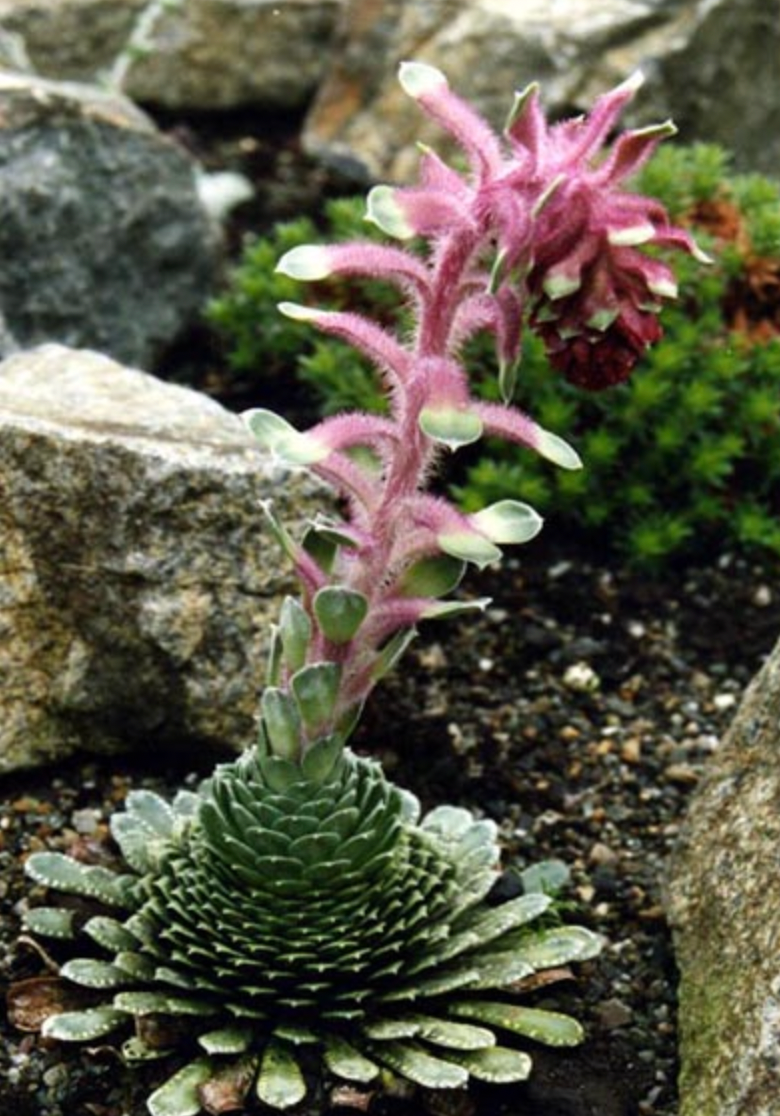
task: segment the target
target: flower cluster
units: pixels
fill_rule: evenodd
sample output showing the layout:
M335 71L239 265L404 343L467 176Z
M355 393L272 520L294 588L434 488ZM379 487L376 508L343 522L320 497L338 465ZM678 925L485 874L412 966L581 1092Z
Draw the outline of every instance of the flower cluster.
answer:
M297 280L314 281L343 275L386 279L409 305L414 332L408 341L359 314L284 303L281 312L347 342L372 360L389 392L389 417L350 413L334 416L302 434L272 412L257 409L246 417L259 442L289 463L307 467L331 484L348 502L348 522L315 522L300 548L276 525L277 533L295 562L304 589L303 618L289 609L278 636L279 646L301 643L294 664L335 663L339 672L329 732L353 722L370 688L402 651L416 622L484 604L440 599L458 585L466 562L484 566L500 558L502 544L525 542L537 533L542 522L529 506L507 499L470 516L423 490L439 456L490 434L516 441L565 468L579 468L580 460L572 448L511 405L524 322L543 337L551 358L568 379L593 389L624 380L645 347L660 335L656 311L676 290L669 267L640 250L651 245L698 251L686 232L672 227L657 202L630 193L621 186L673 129L669 124L625 133L605 152L607 136L639 83L634 78L599 99L590 117L548 126L534 86L517 96L502 140L430 65L404 63L399 74L404 90L460 144L469 166L464 174L449 167L432 150L424 150L419 185L401 188L378 186L369 193L367 217L391 237L413 243L408 247L362 243L295 247L280 260L279 271ZM495 336L502 404L477 401L459 357L464 341L480 330ZM280 655L274 655L271 685L285 691L290 681Z

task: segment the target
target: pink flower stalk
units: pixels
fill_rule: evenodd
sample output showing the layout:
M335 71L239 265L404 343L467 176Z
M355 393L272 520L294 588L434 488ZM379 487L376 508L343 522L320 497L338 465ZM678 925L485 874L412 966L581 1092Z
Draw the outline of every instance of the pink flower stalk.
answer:
M302 605L287 604L272 660L271 685L283 696L302 672L330 679L326 715L317 718L316 731L302 728L301 753L323 733L344 732L353 722L368 692L403 650L415 623L487 603L441 599L458 585L466 562L481 567L500 559L502 544L525 542L538 532L542 521L528 505L506 499L472 516L423 491L442 454L493 433L520 443L567 469L581 467L575 450L510 404L524 319L543 338L552 361L569 380L593 389L626 379L643 350L661 334L656 315L662 300L676 293L671 270L640 250L653 244L698 251L685 232L672 228L658 203L626 192L622 183L674 129L669 125L625 133L605 152L605 141L638 84L633 79L599 99L590 117L550 126L544 120L534 86L518 96L502 141L470 106L451 92L443 75L425 64L404 63L399 74L403 89L461 145L470 166L466 175L455 172L430 151L423 153L420 184L409 188L376 187L368 197L368 217L392 237L428 241L427 253L360 243L296 248L281 259L278 270L295 279L314 281L337 275L381 277L394 283L412 311L414 330L406 341L360 315L283 303L282 312L352 344L373 361L389 393L389 417L343 413L301 434L272 412L257 410L246 417L262 444L291 464L307 467L332 485L348 502L345 522L316 522L298 547L277 523L274 528L296 564L303 590ZM463 342L479 330L495 336L503 404L484 404L473 397L460 356ZM285 706L281 698L265 702L270 716ZM276 735L289 752L289 726Z

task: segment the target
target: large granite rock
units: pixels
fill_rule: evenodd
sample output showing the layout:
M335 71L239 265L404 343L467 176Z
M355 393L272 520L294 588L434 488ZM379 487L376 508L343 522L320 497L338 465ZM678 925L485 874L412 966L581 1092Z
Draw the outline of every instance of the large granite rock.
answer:
M727 736L695 794L669 871L668 908L680 971L679 1020L681 1037L680 1116L775 1116L780 1110L780 805L780 643L747 692Z
M598 4L584 0L426 0L346 0L330 70L311 109L303 136L309 151L362 178L408 181L416 164L415 141L434 141L439 152L447 150L440 133L427 123L421 128L421 114L397 86L397 62L410 57L436 66L447 74L453 87L472 100L497 127L502 125L511 102L511 91L537 79L543 85L545 103L554 115L587 109L595 97L641 67L649 78L630 118L637 125L673 116L684 138L722 142L734 150L743 166L776 171L780 154L780 134L776 126L776 73L780 47L780 2L774 0L666 0L611 0Z
M289 565L266 529L257 501L272 497L279 515L294 531L325 502L321 489L303 473L289 474L258 451L239 419L202 395L123 367L99 354L51 345L6 359L0 372L0 773L50 761L78 750L155 752L167 748L238 748L253 740L255 711L263 678L268 627L291 584Z
M154 28L154 49L149 57L137 61L128 72L124 92L136 99L163 106L212 109L259 103L269 106L298 107L307 102L321 78L328 61L328 48L342 0L187 0L179 9L165 11ZM148 6L150 0L0 0L0 25L22 36L32 63L46 77L94 82L102 72L108 71L128 39L139 14Z
M195 165L179 147L161 135L149 119L129 101L91 86L53 82L5 70L0 75L0 354L50 341L100 349L125 362L146 366L194 320L209 294L218 254L217 236L198 194Z

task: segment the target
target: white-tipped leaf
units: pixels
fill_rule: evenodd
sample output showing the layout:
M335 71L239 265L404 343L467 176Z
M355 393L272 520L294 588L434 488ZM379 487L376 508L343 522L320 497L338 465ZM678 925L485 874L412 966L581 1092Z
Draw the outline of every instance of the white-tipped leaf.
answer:
M403 90L411 97L415 99L448 85L446 77L436 68L428 64L412 61L402 61L399 66L398 78Z
M298 431L282 417L267 409L259 408L245 412L242 417L257 441L267 450L288 464L302 466L311 465L323 460L330 454L330 449L315 438Z
M540 429L535 447L540 455L561 467L571 470L580 469L582 465L582 460L572 446L561 437L549 431Z
M543 520L534 509L527 504L517 501L506 499L493 504L474 514L469 518L479 531L496 544L522 544L534 538L543 527Z
M397 200L395 188L385 185L377 185L368 193L367 204L366 220L377 225L382 231L396 239L405 240L412 238L415 234L414 228L410 225L402 207Z
M318 245L301 245L290 250L281 257L276 266L276 272L296 280L305 281L318 281L328 278L331 272L327 247Z
M419 426L423 433L433 440L454 450L477 441L482 435L484 427L479 416L463 408L451 407L429 407L422 408L419 417Z

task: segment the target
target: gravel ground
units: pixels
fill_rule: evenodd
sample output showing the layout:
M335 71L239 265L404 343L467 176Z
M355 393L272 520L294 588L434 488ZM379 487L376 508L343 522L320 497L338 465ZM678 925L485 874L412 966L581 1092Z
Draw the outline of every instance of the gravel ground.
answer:
M570 867L572 916L606 935L603 957L580 968L576 980L536 996L582 1018L589 1040L577 1052L538 1052L536 1077L527 1086L476 1091L473 1104L486 1116L672 1116L675 1112L675 970L662 904L665 859L701 769L733 715L741 693L780 631L780 601L775 574L725 557L713 566L653 582L582 557L564 557L563 539L527 547L523 559L470 580L467 591L494 598L486 618L429 626L401 671L376 695L356 738L356 747L379 756L395 779L418 793L426 806L447 801L463 804L499 822L506 851L502 893L513 894L520 869L540 860L557 857ZM127 761L74 761L58 772L19 774L0 783L0 929L3 983L42 970L36 954L17 941L19 918L32 894L21 873L25 856L37 849L100 848L107 835L107 819L131 787L148 786L168 795L206 774L214 757L203 756L189 771L174 767L140 771ZM15 1031L3 1020L0 1050L0 1110L22 1116L138 1116L157 1070L125 1071L110 1052L85 1053L56 1046L45 1048L36 1035Z

